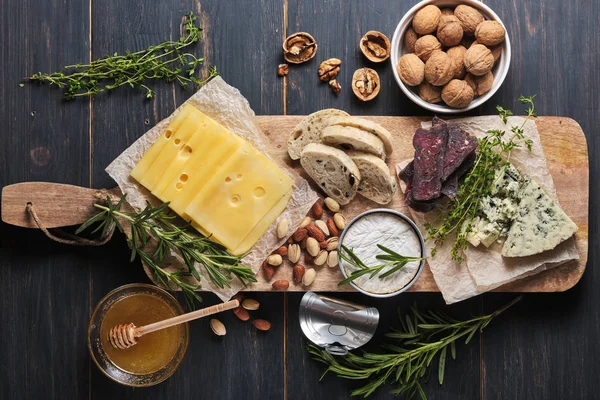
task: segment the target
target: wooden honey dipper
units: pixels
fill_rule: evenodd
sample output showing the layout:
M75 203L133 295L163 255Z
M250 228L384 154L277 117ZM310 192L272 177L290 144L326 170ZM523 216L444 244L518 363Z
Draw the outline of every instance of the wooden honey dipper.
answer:
M200 318L235 308L239 306L239 300L232 300L227 302L215 305L160 321L148 325L137 327L132 323L126 324L120 324L111 328L109 332L108 339L112 346L118 349L127 349L138 343L136 339L148 333L160 330Z

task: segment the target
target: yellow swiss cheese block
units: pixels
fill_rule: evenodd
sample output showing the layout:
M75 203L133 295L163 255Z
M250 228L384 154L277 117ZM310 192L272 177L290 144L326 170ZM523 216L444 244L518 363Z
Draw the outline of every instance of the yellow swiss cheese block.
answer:
M212 177L192 200L185 210L185 214L189 216L195 224L200 226L204 232L209 234L225 246L228 250L233 251L242 247L252 247L258 238L249 245L250 240L241 246L243 242L257 225L260 222L268 227L278 215L268 215L273 219L267 224L269 218L263 221L264 217L282 200L292 188L293 180L268 158L257 150L248 142L244 141L242 145Z

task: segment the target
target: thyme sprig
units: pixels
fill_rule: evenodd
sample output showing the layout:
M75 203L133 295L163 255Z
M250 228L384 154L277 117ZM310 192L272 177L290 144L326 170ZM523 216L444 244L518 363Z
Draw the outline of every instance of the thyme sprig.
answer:
M393 344L383 344L386 352L376 353L365 352L361 355L350 352L346 356L334 357L321 348L311 344L306 347L312 358L328 366L320 378L322 379L330 371L340 378L367 381L364 385L352 391L351 396L369 396L388 381L398 386L391 393L410 399L418 394L423 399L427 399L421 384L421 378L427 380L434 367L433 360L437 357L437 376L439 384L443 384L446 361L449 353L452 359L456 359L456 342L465 337L465 344L469 343L476 333L480 332L497 316L518 302L523 297L520 296L494 312L490 314L463 321L457 320L437 311L420 312L415 303L405 317L399 313L401 328L386 335L388 338L398 340Z
M181 279L190 276L200 282L201 278L195 267L196 263L205 270L212 283L219 288L230 287L229 283L233 278L237 279L245 286L250 282L257 282L254 273L249 267L240 265L242 257L232 255L220 244L191 230L187 225L182 227L173 223L176 216L167 213L168 202L154 207L149 202L141 212L132 212L120 211L126 196L124 195L116 204L107 196L106 205L94 204L101 211L81 225L76 232L78 234L97 222L98 225L91 234L101 231L102 237L110 230L117 228L122 233L124 229L121 220L126 221L130 226L130 236L127 240L131 248L131 262L138 256L151 268L157 281L169 289L171 283L181 289L189 306L193 307L194 300L201 301L201 297L195 291L198 287ZM179 254L187 267L187 271L169 272L160 267L160 262L173 253ZM146 253L148 245L157 246L152 254Z
M383 279L393 274L405 266L408 262L424 260L420 257L414 257L404 256L391 250L383 245L377 244L377 247L385 253L383 254L378 254L375 259L382 261L386 261L381 264L373 266L367 266L351 249L344 245L341 245L340 257L346 262L356 268L347 278L339 282L338 287L346 284L364 275L369 275L370 280L379 274L379 279ZM385 272L382 271L387 268Z
M168 82L177 81L184 89L189 85L199 87L218 74L215 67L209 68L209 75L204 81L195 76L197 67L203 64L205 58L197 57L191 53L183 51L185 48L199 41L202 29L194 24L197 18L191 11L187 16L184 24L185 32L177 41L167 41L133 53L128 52L122 56L115 52L112 56L100 58L89 63L81 63L65 66L63 70L47 74L39 72L25 79L57 86L65 90L64 95L65 99L73 99L77 97L93 95L112 90L125 85L138 88L145 92L145 98L151 98L155 96L155 92L144 83L148 80L164 80Z
M463 252L467 245L467 236L472 230L472 220L481 210L481 199L490 194L497 171L505 168L509 165L511 153L513 149L525 146L531 151L533 141L525 138L524 127L528 120L536 116L534 101L535 95L528 97L521 95L518 102L528 105L527 115L521 126L511 126L509 140L502 140L508 134L503 130L489 130L486 136L478 140L478 150L475 163L459 188L456 198L449 203L446 214L439 226L425 224L428 234L427 240L434 239L435 246L430 253L435 256L437 248L451 235L456 235L451 252L452 259L460 263L463 259ZM498 113L504 124L508 124L508 117L512 115L511 111L500 106L496 106Z

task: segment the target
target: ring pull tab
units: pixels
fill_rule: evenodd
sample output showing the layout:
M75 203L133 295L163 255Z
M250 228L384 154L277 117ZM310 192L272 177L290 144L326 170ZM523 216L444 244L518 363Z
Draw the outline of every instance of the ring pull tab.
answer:
M325 349L330 355L339 356L344 356L348 354L348 352L347 348L337 344L326 345Z

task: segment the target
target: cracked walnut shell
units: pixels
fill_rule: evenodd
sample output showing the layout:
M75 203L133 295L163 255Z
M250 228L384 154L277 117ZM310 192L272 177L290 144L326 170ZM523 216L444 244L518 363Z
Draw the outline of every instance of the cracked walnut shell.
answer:
M361 39L360 44L360 48L365 57L371 61L377 63L382 62L388 59L390 55L391 47L388 37L382 33L377 31L368 31Z
M418 39L415 44L415 53L422 61L426 62L434 51L441 49L441 44L435 36L431 35L425 35Z
M488 20L483 22L478 25L475 31L475 35L477 42L487 46L495 46L499 44L504 41L506 31L502 25L496 21L492 21Z
M474 94L472 88L463 80L452 79L442 90L441 96L444 102L449 106L453 108L464 108L468 106L473 99Z
M369 101L376 97L380 90L380 79L378 74L375 70L368 68L362 68L355 71L352 78L352 90L359 100L364 101Z
M401 80L408 86L417 86L423 81L424 77L425 65L421 59L414 54L406 54L399 59L396 69Z
M417 33L422 35L431 33L436 31L441 15L441 10L437 6L433 5L428 5L417 11L413 19L412 24L413 28Z
M324 81L328 81L336 77L340 70L341 60L336 58L331 58L326 60L321 63L318 69L318 73L320 80Z
M446 53L442 51L435 51L425 64L425 79L434 86L443 86L452 80L454 72L454 63L452 58Z
M491 70L494 64L494 58L492 52L485 46L481 44L474 44L465 53L464 62L467 72L477 76L484 75Z
M313 58L317 51L317 44L314 38L309 34L305 32L298 32L289 36L284 40L283 45L284 56L285 60L291 63L297 64L305 62Z

